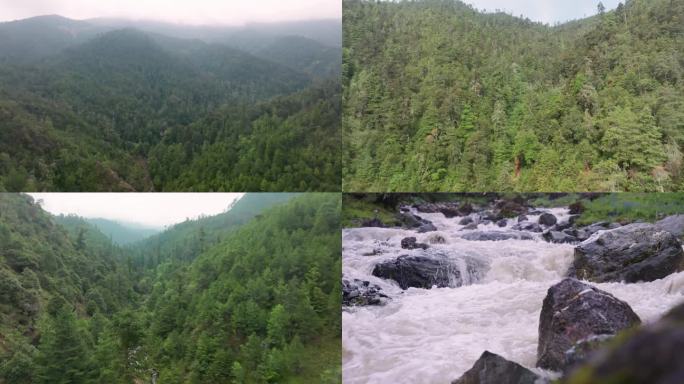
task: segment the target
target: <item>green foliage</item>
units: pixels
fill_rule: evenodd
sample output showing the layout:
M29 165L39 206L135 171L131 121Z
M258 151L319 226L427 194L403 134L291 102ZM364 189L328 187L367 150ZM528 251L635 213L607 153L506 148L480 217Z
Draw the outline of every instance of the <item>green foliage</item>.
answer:
M344 2L343 95L343 191L387 192L394 191L666 191L682 189L682 169L684 90L681 85L684 59L682 25L684 3L667 0L630 1L611 12L599 7L600 15L551 27L501 13L482 13L458 0L379 1L351 0Z
M71 191L221 191L226 190L279 191L340 190L340 85L336 75L339 59L333 60L333 54L340 50L308 39L292 37L280 42L278 46L256 48L265 59L225 45L178 39L131 29L106 31L96 36L90 32L99 28L85 23L39 18L19 22L15 28L0 23L0 36L6 29L12 40L37 40L36 48L48 56L46 60L23 60L11 58L0 62L0 191L48 190ZM83 32L84 39L64 37L64 27ZM43 43L53 38L65 39L54 50L43 47Z

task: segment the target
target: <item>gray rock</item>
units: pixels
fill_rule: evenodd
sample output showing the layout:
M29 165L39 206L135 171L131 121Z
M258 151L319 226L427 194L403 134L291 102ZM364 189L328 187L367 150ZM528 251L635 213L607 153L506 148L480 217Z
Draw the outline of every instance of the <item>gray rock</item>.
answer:
M563 371L566 375L583 364L589 361L607 345L616 335L605 334L607 335L594 335L578 341L569 349L565 353L565 360L563 366Z
M581 378L578 382L589 384L616 383L680 384L684 382L684 325L684 305L679 305L657 322L642 327L619 343L613 342L610 349L605 349L592 357L589 363L580 371L576 371L577 376L570 376L570 381Z
M389 299L389 297L383 294L381 289L378 285L370 284L370 282L357 279L350 281L343 278L342 285L342 290L343 294L342 303L345 306L359 306L384 305Z
M430 222L427 223L422 225L417 229L418 234L419 233L423 233L435 231L438 229Z
M545 369L562 370L565 360L565 352L579 341L597 335L613 335L620 331L631 327L640 324L640 319L632 310L628 304L601 290L572 278L567 278L555 285L550 287L544 300L540 315L537 366Z
M554 225L557 223L557 219L553 214L547 213L542 213L539 218L538 221L539 224L542 225L549 227Z
M406 249L412 250L413 249L426 249L429 247L427 244L421 243L417 243L417 239L414 237L408 237L401 240L401 248Z
M468 230L473 230L477 229L478 225L477 224L473 222L473 223L468 224L461 228L461 231Z
M461 235L462 239L473 241L499 241L512 239L521 240L532 240L533 238L530 234L518 232L511 232L489 231L484 231L480 232L472 232Z
M377 218L373 218L375 219L367 219L362 221L361 226L362 227L378 227L383 228L387 226L380 220Z
M433 244L444 244L447 242L445 238L442 235L438 234L432 234L428 236L427 241L428 243Z
M515 224L512 228L512 229L520 231L524 231L540 233L542 230L541 226L539 224L530 222L523 222L521 223Z
M469 217L464 217L459 221L459 225L467 225L474 222L473 218Z
M403 255L394 260L386 261L376 265L371 273L377 277L396 281L403 290L412 287L429 289L433 286L442 287L457 287L482 277L486 267L481 261L464 256L466 270L462 271L455 261L443 255L425 256L413 256Z
M543 239L548 242L555 243L574 243L579 242L579 239L564 232L560 232L553 230L549 230L542 234Z
M675 215L669 216L655 223L658 227L667 231L671 233L675 236L680 239L684 238L684 213L679 215Z
M534 384L539 378L536 374L519 364L507 360L500 356L486 350L475 363L472 368L465 372L459 379L452 381L452 384Z
M507 221L506 219L502 219L497 222L496 223L498 227L506 227L507 225Z
M666 277L670 274L681 270L684 262L684 253L680 242L674 235L652 224L640 223L629 225L600 233L585 241L575 248L574 260L568 272L568 276L596 282L617 282L624 281L630 283L641 281L651 281Z
M525 215L521 215L517 217L517 222L520 223L526 221L528 221L528 217Z

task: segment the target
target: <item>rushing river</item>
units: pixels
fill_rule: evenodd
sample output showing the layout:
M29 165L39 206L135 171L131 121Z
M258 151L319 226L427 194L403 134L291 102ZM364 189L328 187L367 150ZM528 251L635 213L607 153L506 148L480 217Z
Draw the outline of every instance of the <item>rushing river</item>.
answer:
M347 384L366 383L449 383L471 367L485 349L549 377L555 374L535 369L539 318L543 300L549 287L561 280L572 260L574 245L546 243L540 233L524 232L532 236L533 240L470 241L460 238L463 234L476 231L497 231L522 233L511 228L516 220L511 220L505 228L495 224L479 225L477 229L462 231L461 217L447 219L440 213L415 213L435 224L436 232L420 233L413 230L381 228L356 228L343 230L343 278L364 280L378 285L390 299L385 306L347 307L343 312L343 382ZM403 290L394 282L372 276L373 267L380 262L397 258L401 255L420 255L445 254L457 261L465 256L481 260L487 267L469 274L464 265L460 272L467 285L455 288L409 289ZM644 322L654 321L670 308L684 300L684 271L653 282L632 284L610 283L594 285L627 302ZM401 240L408 236L416 237L418 242L430 244L430 249L405 250L400 247ZM566 209L541 209L555 215L561 223L569 219ZM435 243L436 235L447 241L443 244ZM538 216L528 215L530 221L536 222Z

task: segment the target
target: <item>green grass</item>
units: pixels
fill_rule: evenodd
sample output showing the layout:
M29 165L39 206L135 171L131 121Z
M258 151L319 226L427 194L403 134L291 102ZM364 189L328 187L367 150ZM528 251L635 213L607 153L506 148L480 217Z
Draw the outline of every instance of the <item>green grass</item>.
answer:
M344 196L343 200L342 219L342 226L346 228L355 227L359 227L364 220L372 219L376 217L382 221L386 225L391 226L400 224L396 217L397 212L391 210L378 203L374 203L363 199L358 199L348 196Z
M680 193L655 193L651 194L641 193L617 193L605 195L592 201L582 200L585 210L578 220L578 224L584 225L599 221L623 222L633 222L639 220L653 222L669 215L684 213L684 194Z

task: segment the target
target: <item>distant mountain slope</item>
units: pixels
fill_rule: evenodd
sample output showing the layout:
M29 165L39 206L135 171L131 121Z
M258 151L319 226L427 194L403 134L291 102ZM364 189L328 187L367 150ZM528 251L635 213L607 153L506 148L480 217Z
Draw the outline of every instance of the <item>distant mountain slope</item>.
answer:
M661 0L630 0L610 12L554 27L500 13L484 14L457 0L383 1L345 0L344 15L343 84L344 190L351 191L663 191L684 189L683 161L684 133L684 2Z
M90 223L98 228L104 235L109 237L113 242L120 245L124 245L136 242L142 240L160 232L160 229L156 229L133 223L126 223L100 218L93 218L91 219L85 219Z
M330 48L310 40L304 40L299 58L273 56L267 59L222 44L183 39L130 28L110 30L105 26L87 27L88 23L60 18L45 17L11 23L0 23L0 32L8 28L26 41L34 37L55 48L51 55L42 60L5 60L0 66L0 190L119 191L175 190L179 187L204 190L229 172L233 180L221 180L228 183L257 185L255 190L304 191L324 186L339 189L339 176L329 172L309 180L289 180L286 187L262 176L263 172L235 175L234 169L226 173L228 152L216 153L215 148L239 145L245 152L258 153L248 141L237 143L227 141L252 130L251 122L244 120L268 100L297 94L316 85L315 78L336 69ZM210 148L214 163L203 165L201 174L209 178L197 180L199 175L182 172L185 164L157 163L159 152L194 158L205 148ZM291 158L281 160L277 166L283 168L290 162L321 169L329 165L294 141L288 141ZM78 38L64 37L64 44L50 44L49 32L71 22L80 29L97 34L77 34ZM232 111L222 118L237 131L220 133L202 125L216 111ZM321 121L313 121L312 136L324 138L324 143L337 143L337 137L319 133L330 125L327 115L316 115ZM331 109L339 121L339 107ZM292 114L300 114L300 110L291 109ZM170 174L184 179L170 179Z
M258 56L292 68L322 78L339 76L341 69L341 53L339 48L325 46L312 39L296 36L286 36L278 39L266 47L254 53Z

